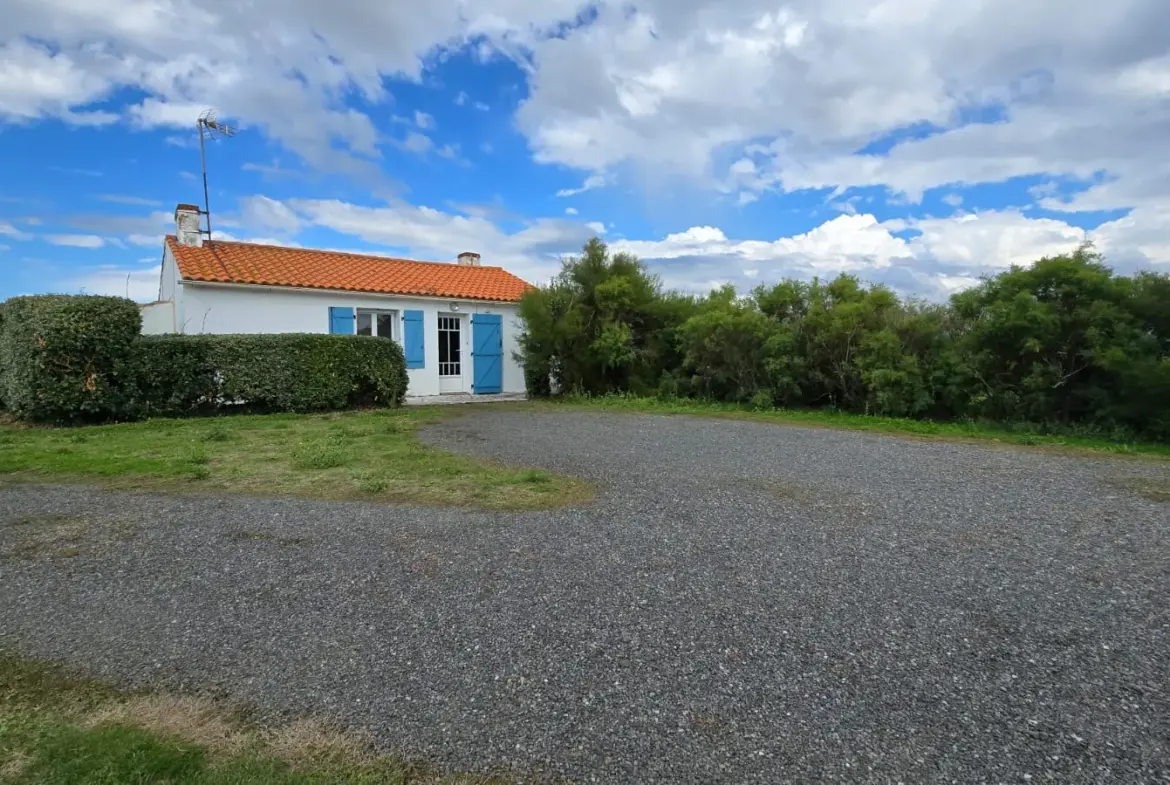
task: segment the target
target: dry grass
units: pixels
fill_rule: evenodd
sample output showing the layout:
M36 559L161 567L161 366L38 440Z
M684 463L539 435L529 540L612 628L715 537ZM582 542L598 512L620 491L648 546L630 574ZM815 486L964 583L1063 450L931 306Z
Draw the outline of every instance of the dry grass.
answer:
M0 782L6 782L10 780L14 780L24 773L33 758L19 750L15 750L10 753L8 753L0 764Z
M69 558L80 553L80 544L86 532L85 523L78 516L29 516L5 522L5 536L0 548L0 557L28 559L48 557Z
M249 720L244 712L211 699L162 693L122 694L99 682L77 678L61 668L0 651L0 782L37 785L41 782L162 783L155 771L182 771L182 785L252 785L328 783L368 785L500 785L517 780L490 776L439 773L417 763L377 752L370 738L323 719L307 718L276 726L263 726Z
M1170 501L1170 479L1142 477L1122 477L1110 479L1110 484L1134 493L1150 501L1165 503Z
M31 559L68 559L82 555L87 549L102 548L121 542L127 542L136 536L137 526L131 522L123 520L89 521L79 516L63 515L40 515L15 518L0 522L0 558Z
M250 733L225 710L208 699L164 694L152 694L132 697L100 706L82 717L79 724L89 728L114 725L139 728L201 746L221 755L239 755L255 745L254 734Z
M315 767L322 765L367 765L377 757L371 740L366 736L346 730L333 723L317 719L310 718L296 721L288 725L264 732L263 739L266 750L271 754L291 764L294 768Z

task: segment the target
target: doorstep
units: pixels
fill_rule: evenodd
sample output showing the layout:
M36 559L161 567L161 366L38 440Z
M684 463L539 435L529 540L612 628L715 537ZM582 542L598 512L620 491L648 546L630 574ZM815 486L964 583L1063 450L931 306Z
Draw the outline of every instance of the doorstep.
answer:
M527 400L527 395L523 393L484 394L480 395L468 393L450 393L430 396L405 396L404 405L436 405L497 402L519 402Z

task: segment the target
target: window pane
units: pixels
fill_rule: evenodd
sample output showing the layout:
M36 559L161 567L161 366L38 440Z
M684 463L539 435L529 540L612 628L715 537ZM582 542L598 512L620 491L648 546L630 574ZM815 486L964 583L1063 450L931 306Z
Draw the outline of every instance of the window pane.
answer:
M393 338L394 314L388 313L379 313L377 316L377 336L388 338Z
M459 344L459 339L460 335L458 331L454 331L449 334L450 345L449 352L450 361L454 363L458 363L460 359Z
M443 330L440 335L439 348L439 360L440 364L449 362L449 345L446 339L447 333Z
M357 314L357 335L372 336L372 315L368 312L359 311Z

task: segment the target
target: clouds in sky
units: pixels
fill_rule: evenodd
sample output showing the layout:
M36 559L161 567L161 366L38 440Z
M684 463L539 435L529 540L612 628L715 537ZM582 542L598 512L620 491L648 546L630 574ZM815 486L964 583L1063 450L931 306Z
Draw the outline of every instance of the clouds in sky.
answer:
M470 0L460 3L167 0L7 0L0 38L0 123L22 125L47 121L144 133L186 126L207 105L269 139L309 169L369 181L387 178L384 160L390 149L476 168L466 151L498 148L487 140L441 141L446 127L431 111L397 104L393 80L425 85L429 67L444 56L471 52L482 64L511 63L521 83L508 125L522 136L525 160L508 162L516 179L552 168L571 179L531 198L518 224L406 202L328 200L306 188L301 199L237 193L239 227L256 236L296 237L314 227L440 259L468 247L539 281L555 271L558 257L613 223L614 245L643 255L670 283L695 289L716 282L849 271L911 291L939 297L987 272L1069 249L1087 237L1124 269L1170 262L1170 155L1170 5L1162 0L1035 0L788 0L600 0ZM619 216L584 204L604 191L682 180L701 200L748 215L734 232L702 220L628 238ZM83 252L119 242L143 245L161 229L157 211L123 223L71 220L68 231L39 234L6 218L0 227L6 245L35 236ZM773 229L767 200L802 194L841 213L786 232ZM964 189L1031 178L1038 183L1026 199L972 200ZM491 113L503 102L465 85L452 85L445 104ZM134 194L114 194L106 201L147 213L156 204ZM882 194L876 204L857 200L857 188ZM939 208L920 207L935 190ZM898 204L905 217L884 218Z

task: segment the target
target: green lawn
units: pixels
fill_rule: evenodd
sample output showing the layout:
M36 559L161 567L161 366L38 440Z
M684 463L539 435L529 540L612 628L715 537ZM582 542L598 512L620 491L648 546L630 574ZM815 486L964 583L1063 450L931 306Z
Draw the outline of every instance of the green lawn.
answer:
M503 781L474 775L439 775L420 765L375 752L367 739L318 720L302 720L278 727L261 727L250 722L243 714L204 699L153 693L125 694L99 683L77 678L56 667L0 651L0 782L4 785L266 785L462 785L499 783Z
M1159 459L1170 459L1170 444L1131 441L1088 437L1045 435L985 423L967 422L945 422L860 415L824 410L792 410L784 409L754 410L744 405L713 403L682 400L664 401L656 398L612 395L597 397L568 396L552 404L533 404L537 406L570 406L589 410L635 412L666 415L685 415L740 419L781 424L874 432L892 435L959 441L980 441L1086 453L1098 453Z
M98 482L112 487L163 490L232 492L508 509L538 509L586 500L592 492L585 482L542 470L509 468L423 445L416 437L416 428L441 417L459 415L455 407L409 408L314 415L246 415L211 418L171 419L75 428L41 428L0 425L0 481L65 481Z

